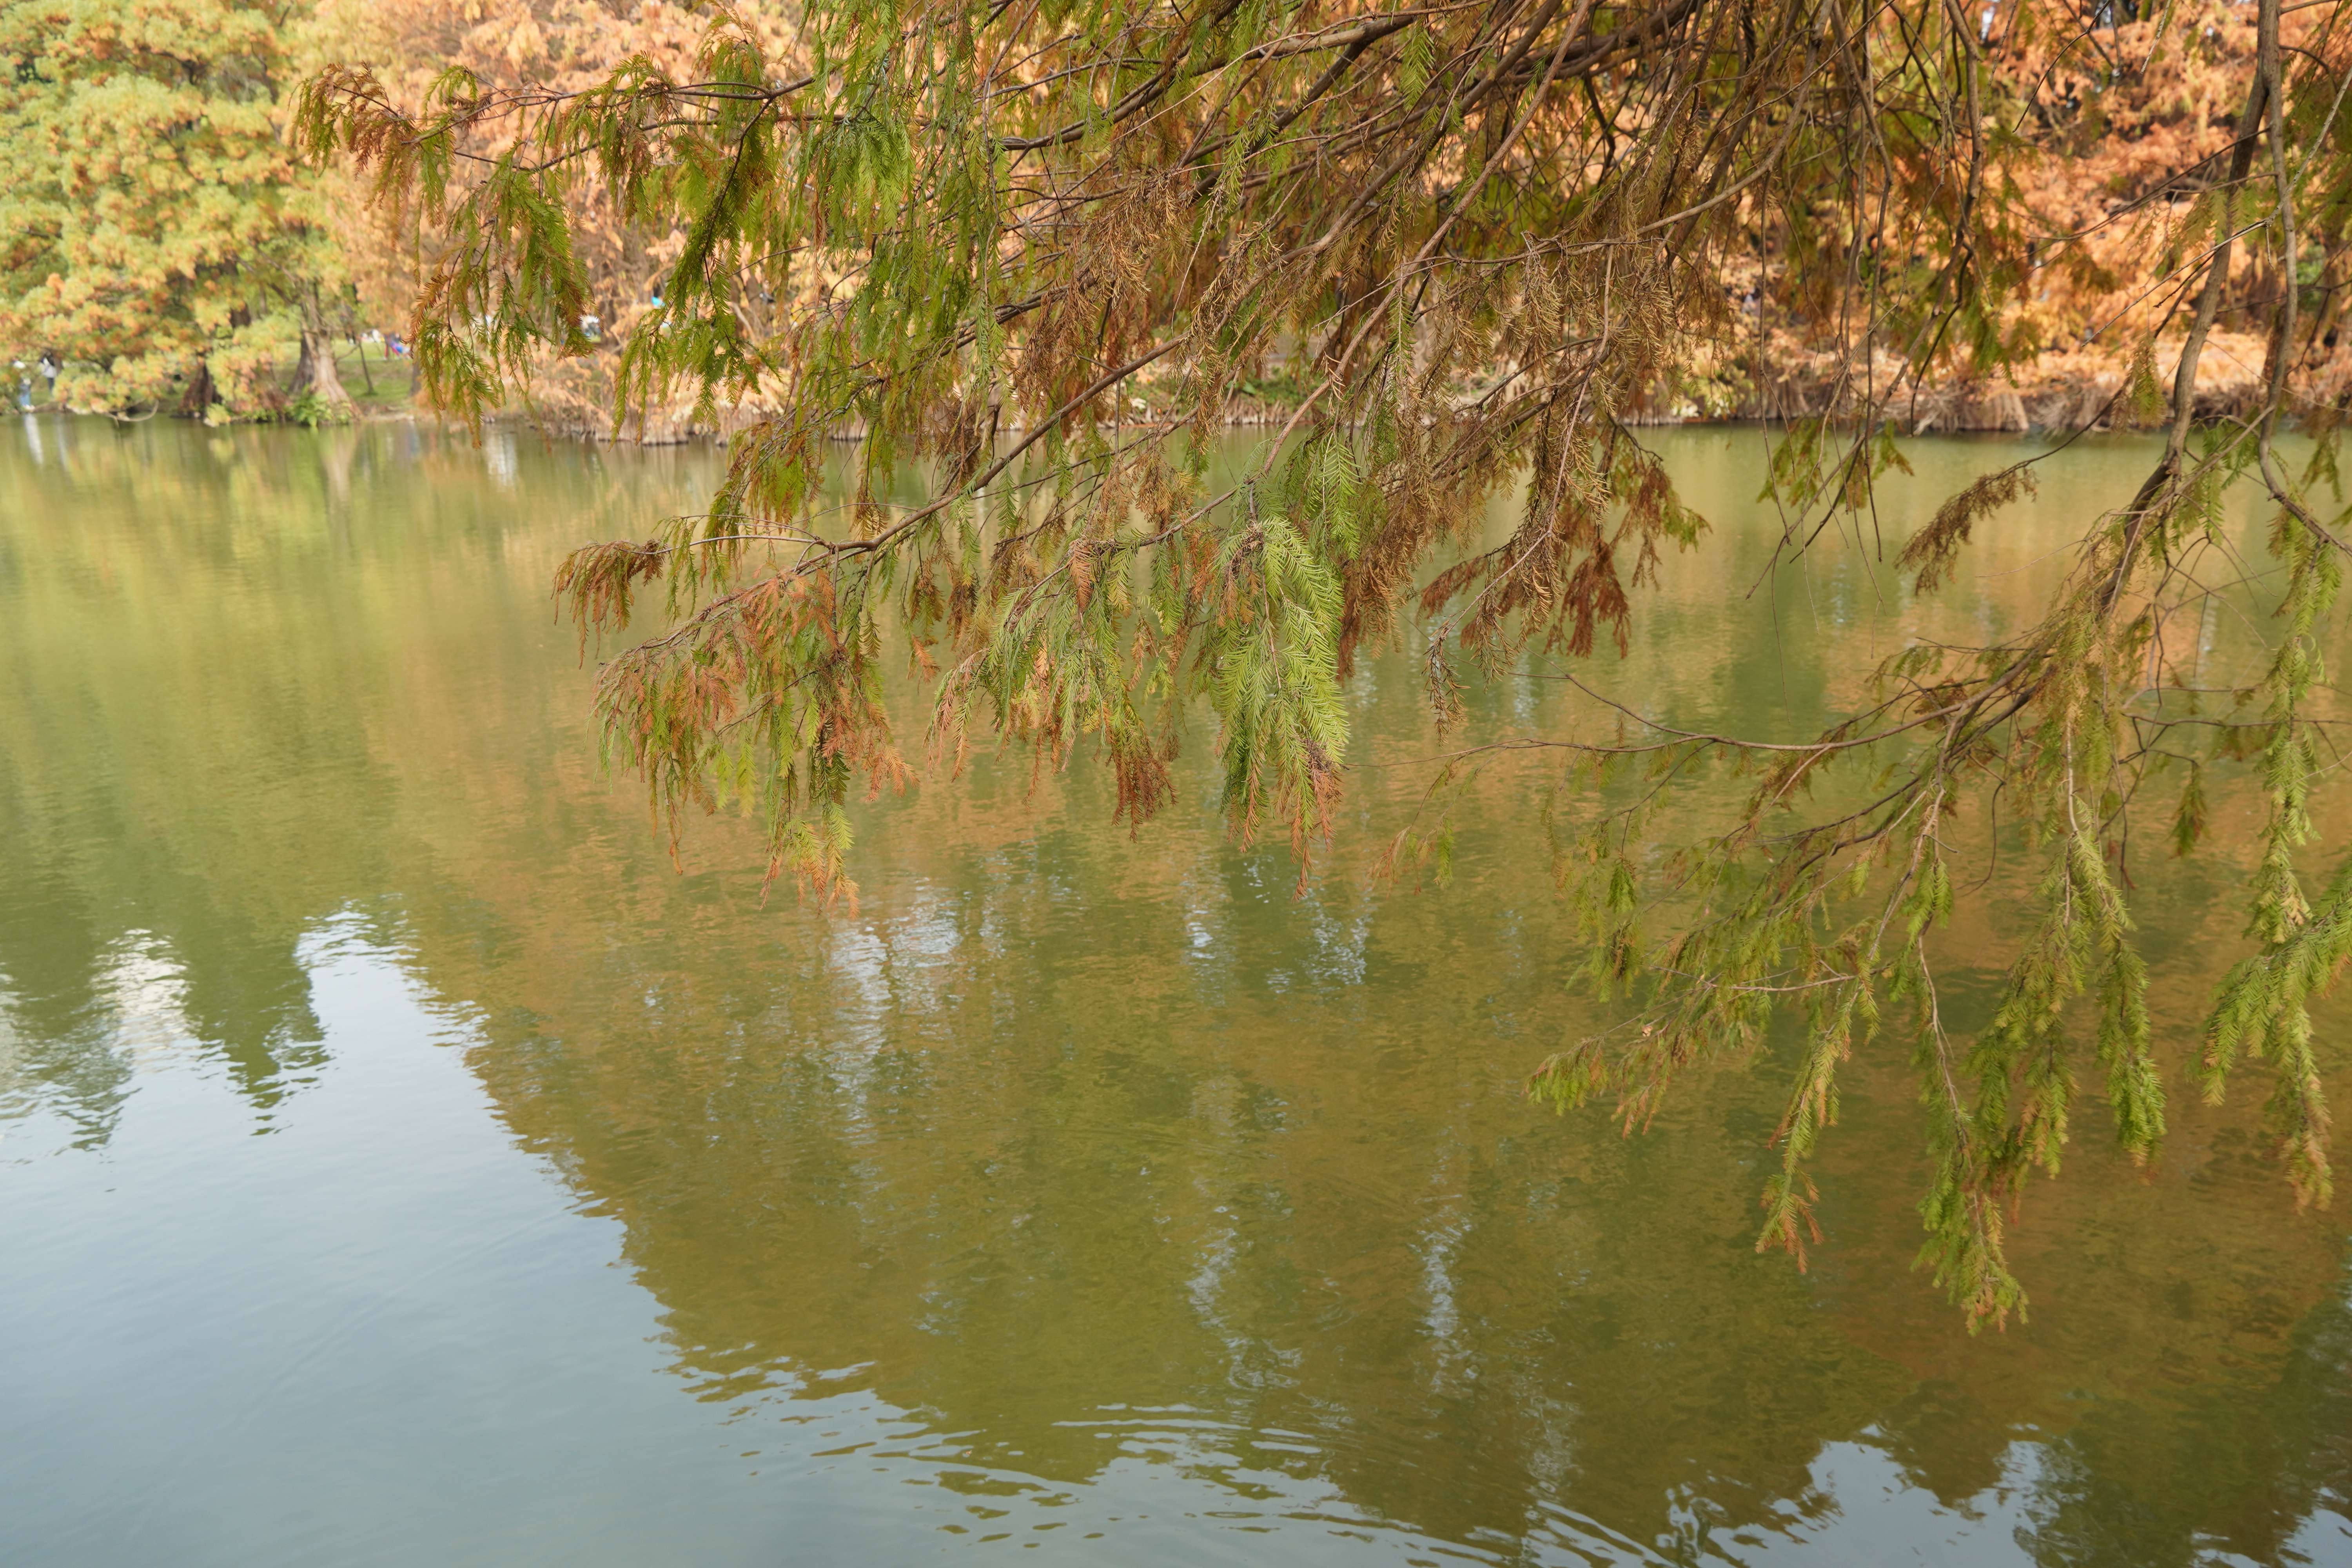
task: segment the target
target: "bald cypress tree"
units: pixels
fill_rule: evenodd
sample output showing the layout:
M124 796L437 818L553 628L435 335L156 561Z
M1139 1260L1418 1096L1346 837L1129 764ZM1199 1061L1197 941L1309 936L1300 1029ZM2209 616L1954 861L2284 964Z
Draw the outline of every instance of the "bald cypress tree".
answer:
M2195 847L2207 768L2252 767L2267 812L2245 963L2229 980L2195 1069L2211 1094L2247 1054L2273 1064L2273 1125L2298 1198L2326 1197L2326 1121L2305 1002L2352 952L2352 881L2302 881L2319 758L2313 700L2348 533L2331 494L2333 334L2352 192L2344 6L2180 5L2146 21L2047 0L1967 7L1940 0L1491 0L1428 8L1246 0L824 0L781 55L722 16L690 78L634 60L586 92L450 73L423 103L400 103L365 69L329 71L304 99L306 144L373 168L382 200L423 211L447 237L414 325L422 375L443 405L478 416L551 356L584 352L572 215L584 203L676 239L677 259L623 350L618 422L670 399L782 409L740 434L706 511L571 557L556 582L585 628L619 631L654 587L680 618L602 668L606 732L668 813L738 800L765 826L772 863L821 897L843 890L850 795L905 774L878 672L901 640L935 671L933 741L950 753L976 723L1060 759L1088 746L1117 778L1118 814L1139 823L1168 805L1180 713L1207 705L1235 835L1286 834L1304 868L1330 830L1349 765L1341 679L1356 658L1414 626L1441 721L1466 682L1537 659L1565 678L1623 635L1655 563L1707 538L1638 428L1658 408L1763 406L1765 322L1798 323L1822 363L1768 475L1791 560L1869 511L1922 397L2019 372L2060 331L2116 345L2131 372L2082 422L2142 420L2163 437L2143 482L2086 522L2032 625L1986 647L1918 642L1877 670L1870 702L1813 737L1696 733L1622 706L1602 733L1534 735L1482 754L1556 759L1582 787L1557 846L1591 923L1590 978L1625 1003L1625 1025L1541 1062L1530 1090L1563 1109L1604 1095L1637 1127L1685 1070L1748 1058L1783 1013L1804 1035L1758 1241L1801 1255L1814 1235L1808 1163L1853 1051L1889 1048L1913 1062L1935 1161L1924 1259L1976 1325L2021 1308L2003 1236L2030 1172L2058 1169L2080 1071L2100 1076L2121 1146L2146 1159L2163 1134L2166 1099L2118 847L2150 813ZM1951 823L1995 799L2042 865L2039 899L1989 1027L1967 1043L1945 1026L1931 933L1962 895ZM2270 546L2290 585L2267 665L2215 713L2176 632L2227 565L2217 510L2230 485L2252 486L2278 516ZM2032 493L2032 459L1983 474L1907 534L1899 563L1929 594L1991 516ZM1296 388L1280 429L1237 479L1213 482L1206 453L1238 386L1276 369ZM1705 837L1654 855L1660 805L1696 776L1743 777L1748 803ZM2116 152L2126 122L2136 148L2085 224L2053 220L2053 171ZM2235 408L2204 396L2207 347L2229 325L2268 345L2258 386ZM854 504L819 505L828 440L857 432ZM929 465L931 500L886 505L884 476L910 458ZM2315 467L2290 473L2277 437L2295 418L2323 437ZM1498 497L1514 519L1499 542L1480 531Z

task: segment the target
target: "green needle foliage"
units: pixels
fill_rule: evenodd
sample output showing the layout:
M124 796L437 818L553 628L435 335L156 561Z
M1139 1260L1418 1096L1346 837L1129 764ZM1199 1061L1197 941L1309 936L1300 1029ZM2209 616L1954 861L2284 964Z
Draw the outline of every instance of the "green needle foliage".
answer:
M58 395L71 406L116 414L278 412L294 396L348 405L333 368L326 320L339 268L327 240L311 174L279 132L278 96L293 74L284 34L288 9L234 0L0 0L0 345L23 357L47 353L63 366ZM290 341L303 350L293 388L278 384L278 351Z
M2088 523L2038 623L1995 647L1914 645L1878 671L1878 699L1811 741L1693 733L1624 710L1615 737L1537 736L1494 750L1560 752L1585 784L1553 827L1590 922L1591 980L1629 1000L1624 1026L1547 1060L1531 1092L1565 1109L1603 1093L1638 1127L1687 1068L1749 1058L1784 1011L1804 1030L1759 1245L1802 1253L1816 1236L1809 1159L1837 1114L1841 1068L1881 1038L1908 1043L1936 1161L1923 1261L1978 1325L2024 1307L2004 1240L2030 1172L2058 1170L2083 1069L2100 1074L2122 1147L2150 1157L2166 1113L2120 858L2143 788L2164 763L2258 767L2270 805L2246 960L2225 986L2199 1070L2214 1094L2241 1054L2272 1062L2279 1142L2299 1196L2326 1197L2326 1124L2305 1004L2352 952L2352 873L2308 896L2296 863L2320 763L2312 702L2346 535L2276 457L2283 417L2326 434L2334 413L2296 389L2322 328L2294 286L2248 292L2232 275L2331 276L2352 194L2336 7L2301 14L2290 52L2274 0L2223 85L2235 125L2134 205L2166 216L2136 278L2098 273L2034 215L2035 172L2081 146L2041 69L2087 37L2082 11L2047 0L1983 9L1935 0L1486 0L1405 9L1272 0L815 0L786 59L719 12L691 81L634 60L583 94L451 74L408 109L362 68L326 72L302 100L303 144L372 168L381 199L436 220L448 238L412 334L431 395L475 417L521 391L545 356L583 353L572 215L591 208L676 239L677 261L622 352L618 425L672 397L785 410L742 433L708 512L571 557L557 582L586 632L625 628L639 594L662 584L676 626L604 666L599 699L609 741L667 812L740 799L766 824L772 865L822 898L844 894L848 795L904 775L877 673L898 644L937 677L932 748L956 758L974 717L1055 763L1091 742L1137 824L1167 804L1181 710L1208 700L1235 832L1286 827L1306 870L1345 778L1347 670L1418 616L1438 714L1479 674L1623 644L1638 593L1661 557L1706 537L1633 428L1642 415L1752 363L1753 311L1799 320L1849 368L1780 446L1769 481L1797 554L1901 463L1891 420L1926 385L1994 374L2036 352L2016 306L2054 267L2147 306L2135 368L2108 410L2165 423L2165 451L2139 488ZM1989 1028L1966 1042L1942 1022L1932 934L1955 906L1954 820L1994 799L2042 858L2038 905ZM2210 595L2223 489L2259 484L2280 514L2271 549L2292 577L2275 660L2225 720L2200 711L2170 626ZM1930 593L1990 514L2031 492L2025 464L1979 479L1907 541L1900 564ZM2266 390L2251 414L2200 416L2199 364L2223 306L2270 334ZM1220 489L1205 456L1236 390L1279 370L1300 395L1260 464ZM1707 840L1653 855L1653 824L1674 791L1721 766L1747 772L1748 803ZM2203 50L2244 8L2184 5L2152 47ZM830 440L857 434L854 504L819 504ZM928 465L930 500L886 506L882 479L908 459ZM2200 765L2172 815L2185 853L2206 817ZM1515 521L1499 544L1483 539L1489 502L1508 496Z

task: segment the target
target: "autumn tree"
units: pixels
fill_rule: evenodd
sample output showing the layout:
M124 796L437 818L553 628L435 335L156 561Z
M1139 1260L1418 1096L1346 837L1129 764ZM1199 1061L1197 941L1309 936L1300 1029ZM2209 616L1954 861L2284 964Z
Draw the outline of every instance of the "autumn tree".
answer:
M304 396L322 410L349 405L331 352L341 280L319 211L316 174L293 157L278 100L291 76L285 10L240 0L165 0L129 6L102 0L9 0L0 6L0 344L60 359L59 396L74 406L109 411L268 412ZM291 345L299 355L291 384L281 384L280 355Z
M300 33L305 58L366 63L387 103L414 113L449 71L462 71L473 79L526 79L563 93L592 89L624 62L639 61L667 77L690 77L709 24L698 7L661 0L614 6L600 0L320 0L315 22ZM583 312L595 319L601 342L626 331L655 294L686 237L682 226L619 211L592 170L588 177L553 194L564 204L567 242L582 279ZM385 321L404 320L439 248L415 205L367 204L349 184L348 170L329 167L339 198L329 216L338 256L369 309ZM542 355L531 388L533 412L547 423L596 431L607 422L614 397L610 353L558 361ZM751 3L733 14L772 60L790 58L793 35L779 5ZM452 163L447 200L460 200L488 163L468 155L494 150L495 138L467 139Z
M1935 1165L1924 1259L1976 1324L2022 1307L2003 1237L2030 1173L2058 1168L2082 1072L2099 1077L2122 1147L2145 1159L2163 1135L2166 1087L2116 847L2150 813L2193 849L2211 774L2251 770L2266 811L2246 942L2188 1069L2215 1096L2245 1056L2271 1063L2271 1125L2298 1198L2327 1196L2327 1117L2305 999L2352 955L2352 867L2305 881L2321 741L2314 706L2347 533L2327 487L2341 376L2330 333L2352 185L2343 7L2188 0L2150 19L2044 0L1486 0L1415 7L1244 0L824 0L806 8L790 60L722 13L690 71L633 58L581 89L454 71L415 104L358 68L315 79L301 114L307 147L367 166L385 203L416 203L444 236L414 328L422 376L442 405L478 416L581 342L586 287L571 205L592 188L617 220L684 237L621 356L622 423L672 397L782 409L740 436L707 511L572 557L556 583L586 628L620 630L656 585L678 620L602 668L606 731L668 812L738 800L766 826L772 863L821 897L841 892L850 794L905 776L879 675L896 643L936 672L930 742L951 757L978 723L1056 759L1098 752L1136 823L1165 806L1186 708L1207 705L1234 834L1285 833L1307 867L1347 782L1350 662L1412 630L1441 721L1469 682L1536 660L1567 681L1623 632L1660 558L1707 541L1639 433L1645 416L1769 374L1759 343L1791 323L1829 367L1768 476L1793 559L1872 508L1908 407L1937 387L2021 374L2061 336L2106 338L2129 372L2081 422L2147 423L2162 436L2144 481L2086 524L2032 626L1987 647L1916 642L1877 671L1875 700L1813 737L1695 733L1622 707L1600 732L1535 735L1448 764L1550 759L1578 785L1554 831L1590 928L1591 980L1625 1001L1625 1025L1542 1062L1531 1090L1563 1108L1604 1095L1637 1127L1682 1073L1753 1056L1776 1016L1803 1033L1759 1243L1802 1253L1814 1232L1808 1162L1854 1050L1892 1049L1915 1063ZM1969 878L1952 824L1992 800L2043 868L2040 900L1990 1026L1968 1042L1946 1026L1933 935ZM2227 691L2196 690L2181 629L2232 563L2215 524L2228 486L2264 496L2285 600L2263 668ZM1933 593L1990 516L2032 493L2034 458L1983 473L1898 545L1917 593ZM1212 484L1207 453L1237 385L1279 367L1298 389L1285 424L1237 480ZM1748 803L1696 842L1658 845L1659 805L1701 775L1744 777ZM2204 397L2208 349L2225 330L2261 346L2263 371L2241 406ZM2084 215L2057 173L2116 147L2127 107L2145 134ZM852 505L820 504L830 439L858 433ZM933 486L922 505L885 505L885 477L919 458ZM2323 437L2315 468L2290 473L2277 438L2291 419ZM1481 532L1497 497L1514 509L1506 538Z

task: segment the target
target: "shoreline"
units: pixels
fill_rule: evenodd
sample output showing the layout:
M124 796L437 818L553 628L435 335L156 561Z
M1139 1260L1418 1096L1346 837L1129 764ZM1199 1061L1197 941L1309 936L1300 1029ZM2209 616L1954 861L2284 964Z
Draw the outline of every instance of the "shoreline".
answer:
M1956 436L2045 437L2074 432L2147 436L2160 427L2101 419L2087 426L2032 420L2020 394L2006 390L1974 398L1948 394L1923 402L1928 411L1906 429L1898 419L1896 434L1903 438ZM415 409L358 408L346 419L307 425L292 420L237 420L212 426L187 415L152 415L129 418L46 404L9 411L22 418L50 417L131 427L160 422L217 430L297 428L313 434L366 426L401 425L436 428L444 434L467 434L465 421ZM502 410L484 416L483 426L601 447L633 447L654 449L701 445L719 446L757 421L748 418L729 430L686 424L646 437L615 435L573 423ZM1786 429L1815 416L1808 412L1685 414L1646 411L1627 416L1621 424L1637 429ZM1227 430L1271 429L1287 423L1290 410L1234 413L1219 426ZM826 439L846 447L866 439L863 430L835 430ZM2200 416L2232 413L2237 409L2200 396ZM1135 419L1126 426L1173 428L1174 422ZM1007 437L1027 434L1027 426L1007 425L998 433ZM2086 400L2095 409L2105 398L2073 400L2077 408Z

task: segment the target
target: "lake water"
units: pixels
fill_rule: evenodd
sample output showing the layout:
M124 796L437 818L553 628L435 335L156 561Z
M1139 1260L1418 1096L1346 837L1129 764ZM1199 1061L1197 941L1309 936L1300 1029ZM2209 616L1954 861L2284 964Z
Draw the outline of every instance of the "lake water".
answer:
M1827 1237L1806 1274L1751 1246L1786 1061L1691 1083L1647 1136L1526 1104L1523 1074L1599 1016L1567 983L1578 957L1537 826L1538 773L1494 771L1469 790L1450 886L1385 885L1372 873L1436 750L1408 649L1354 677L1355 770L1338 847L1302 899L1285 849L1237 850L1218 826L1205 724L1192 736L1181 805L1130 843L1093 767L1042 777L1011 755L860 811L856 912L760 903L754 847L738 826L699 826L674 869L632 784L599 773L577 646L545 592L562 553L698 502L715 460L380 426L316 434L36 421L0 426L0 1557L12 1564L872 1563L998 1558L1129 1563L2352 1563L2352 1308L2344 1211L2295 1214L2259 1131L2260 1069L2214 1110L2173 1079L2172 1135L2152 1172L2123 1163L2087 1091L2064 1181L2037 1184L2016 1245L2032 1320L1975 1339L1911 1263L1925 1163L1902 1047L1864 1053L1821 1163ZM1678 720L1792 737L1913 627L1999 632L2030 611L2051 553L2147 458L2129 441L2073 449L1935 605L1906 605L1851 546L1771 579L1756 435L1684 432L1660 442L1717 533L1643 602L1631 654L1592 667L1612 693ZM2213 855L2137 871L2163 1049L2176 1065L2240 936L2249 801L2221 795ZM2031 877L2014 856L1945 942L1953 1011L1980 1019ZM1472 734L1543 732L1570 715L1539 670L1474 692ZM1958 442L1919 446L1920 496L2005 454ZM2347 1092L2340 1005L2325 1016L2339 1105ZM2340 787L2321 811L2324 841L2352 841Z

